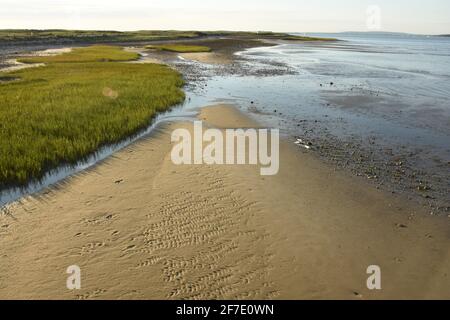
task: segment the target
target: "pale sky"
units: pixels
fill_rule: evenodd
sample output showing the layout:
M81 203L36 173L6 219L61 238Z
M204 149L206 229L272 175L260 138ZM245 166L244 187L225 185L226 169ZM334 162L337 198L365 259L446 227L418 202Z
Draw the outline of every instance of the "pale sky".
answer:
M174 0L0 0L0 29L12 28L19 29L28 28L43 29L47 28L109 30L175 30L236 30L259 31L314 32L370 31L367 26L369 6L378 6L380 10L379 30L429 34L450 34L450 0L327 0Z

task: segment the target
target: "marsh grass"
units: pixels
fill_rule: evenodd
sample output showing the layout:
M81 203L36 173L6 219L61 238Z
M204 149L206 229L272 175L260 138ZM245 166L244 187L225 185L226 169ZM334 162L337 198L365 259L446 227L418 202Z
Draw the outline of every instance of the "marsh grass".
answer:
M72 62L115 62L135 60L140 56L136 53L128 52L117 46L108 46L99 45L87 47L76 48L71 51L64 54L52 56L41 56L21 58L17 61L25 63L50 63L61 62L65 63Z
M31 43L29 42L50 43L74 43L72 42L94 43L138 41L152 41L184 39L188 39L200 37L204 35L202 32L188 31L154 30L148 30L127 32L111 31L81 30L71 30L51 29L47 30L19 29L5 29L0 31L0 42Z
M206 46L190 45L182 44L167 44L165 45L154 45L146 46L147 49L153 49L171 52L182 53L192 53L207 52L211 52L211 48L210 48Z
M118 59L133 58L129 53L116 52L121 48L101 47L91 47L58 57L46 57L46 66L20 70L1 76L19 78L18 81L0 83L0 187L15 185L24 185L32 179L40 179L48 170L63 164L73 164L94 152L104 145L118 142L146 127L155 114L183 101L185 96L181 89L183 81L179 73L163 65L151 64L133 64L117 62L90 62ZM101 56L108 60L97 60Z

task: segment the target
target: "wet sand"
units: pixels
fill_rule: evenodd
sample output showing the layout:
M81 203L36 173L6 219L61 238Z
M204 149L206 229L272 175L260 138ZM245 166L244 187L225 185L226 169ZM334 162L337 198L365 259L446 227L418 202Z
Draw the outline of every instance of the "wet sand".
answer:
M0 298L65 299L373 299L437 298L450 299L448 217L432 217L400 198L388 195L361 180L346 176L319 162L311 155L298 152L291 143L282 142L280 148L280 171L277 176L261 177L256 166L175 166L170 159L170 134L176 128L192 129L191 122L174 122L161 125L152 135L133 144L91 169L35 197L28 197L10 207L0 215ZM226 128L259 126L232 107L223 105L203 109L199 117L212 127ZM368 265L380 265L382 272L382 291L369 291L366 287ZM77 264L81 269L81 291L69 291L66 287L66 267Z

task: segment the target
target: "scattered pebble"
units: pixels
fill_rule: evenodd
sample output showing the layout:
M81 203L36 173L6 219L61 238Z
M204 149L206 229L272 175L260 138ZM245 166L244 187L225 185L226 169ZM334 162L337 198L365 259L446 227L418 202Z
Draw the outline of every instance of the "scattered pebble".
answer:
M293 142L297 145L304 147L304 148L309 150L310 148L311 150L312 144L311 142L305 142L301 139L297 139L297 141Z

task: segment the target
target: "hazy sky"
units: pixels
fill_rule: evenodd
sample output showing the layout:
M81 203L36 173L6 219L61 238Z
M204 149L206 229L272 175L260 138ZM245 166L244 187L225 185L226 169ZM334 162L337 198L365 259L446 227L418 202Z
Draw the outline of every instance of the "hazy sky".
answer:
M450 33L450 0L310 0L197 0L0 0L0 28L46 28L122 30L161 29L197 30L264 30L294 32L320 32L367 31L368 7L374 5L380 7L380 30L430 34Z

